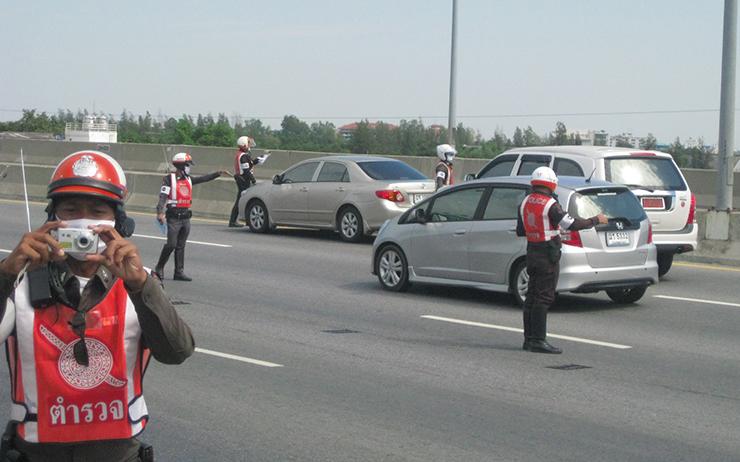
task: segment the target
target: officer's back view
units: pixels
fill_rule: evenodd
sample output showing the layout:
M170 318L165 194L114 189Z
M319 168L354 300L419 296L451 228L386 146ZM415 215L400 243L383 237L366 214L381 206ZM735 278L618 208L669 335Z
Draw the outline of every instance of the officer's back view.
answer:
M555 290L558 282L561 251L560 229L567 230L578 230L590 228L598 224L607 223L607 218L602 214L586 219L572 217L562 209L554 193L559 180L551 168L543 166L536 169L531 176L532 193L525 197L519 209L517 228L517 235L527 237L526 265L529 276L528 289L523 310L524 338L523 350L532 352L560 354L562 350L551 345L546 340L547 311L555 298Z
M435 176L436 190L438 190L444 186L452 185L454 181L453 161L457 153L457 152L450 144L437 145L436 152L437 150L437 155L440 160L435 168Z

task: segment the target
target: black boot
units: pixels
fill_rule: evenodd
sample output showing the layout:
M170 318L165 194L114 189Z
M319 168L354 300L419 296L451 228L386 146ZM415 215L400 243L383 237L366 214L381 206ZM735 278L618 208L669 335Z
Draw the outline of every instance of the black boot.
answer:
M233 228L240 228L245 226L237 222L229 222L228 227Z
M192 279L184 273L184 248L175 248L175 267L174 280L185 281L192 281Z
M523 345L523 350L537 353L558 354L562 354L562 349L550 345L546 340L526 339Z
M161 280L165 279L164 278L164 268L174 248L165 245L162 250L158 261L155 268L151 273Z

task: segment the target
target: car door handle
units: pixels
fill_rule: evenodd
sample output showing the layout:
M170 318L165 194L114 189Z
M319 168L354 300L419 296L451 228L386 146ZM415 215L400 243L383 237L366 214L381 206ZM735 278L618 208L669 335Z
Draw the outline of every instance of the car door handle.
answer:
M516 233L516 228L509 228L511 229L506 230L510 233Z
M468 232L467 231L466 229L459 229L454 232L454 235L458 236L463 235L464 235Z
M341 187L339 187L335 190L338 192L344 192L345 190L345 188Z
M308 192L308 188L306 187L302 187L298 190L301 192Z

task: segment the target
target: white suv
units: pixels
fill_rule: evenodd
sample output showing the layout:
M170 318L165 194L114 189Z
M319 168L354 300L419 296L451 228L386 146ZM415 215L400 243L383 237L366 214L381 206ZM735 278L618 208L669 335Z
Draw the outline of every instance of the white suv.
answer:
M696 200L682 174L670 154L658 151L596 146L545 146L512 149L501 154L484 166L477 175L469 175L465 179L517 175L530 175L538 166L550 166L558 175L590 177L628 186L639 199L653 226L654 240L658 250L659 276L665 275L669 271L675 254L696 250L698 240L698 227L695 220Z

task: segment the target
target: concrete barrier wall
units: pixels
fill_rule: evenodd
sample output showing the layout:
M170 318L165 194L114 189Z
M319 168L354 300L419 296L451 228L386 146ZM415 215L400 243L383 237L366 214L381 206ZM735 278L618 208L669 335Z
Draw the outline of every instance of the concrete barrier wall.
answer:
M0 140L0 170L4 163L12 173L13 166L20 162L20 150L23 149L25 162L32 166L54 166L66 155L82 149L96 149L107 153L120 162L127 172L132 193L131 205L137 209L155 201L162 175L170 168L169 160L177 152L188 151L196 161L193 171L195 175L220 170L232 171L235 149L228 148L170 145L132 144L128 143L108 144L35 140ZM201 209L210 216L228 212L234 199L236 190L232 180L224 177L214 182L203 184L195 188L196 199L195 204L197 214ZM682 169L692 191L696 194L698 206L702 208L714 206L717 183L717 172L712 170ZM268 180L297 162L307 159L332 154L309 152L275 150L265 164L256 169L256 178ZM431 178L437 161L435 157L388 156L408 163ZM465 174L478 172L489 161L485 159L461 159L455 163L456 182L462 181ZM50 169L34 171L34 182L46 184L51 174ZM736 173L734 203L740 205L740 173ZM0 191L10 191L9 180L0 180ZM255 154L259 155L264 152L256 148ZM11 192L1 192L7 198ZM202 205L198 199L210 202ZM42 171L49 175L43 179ZM38 186L29 186L35 190Z

